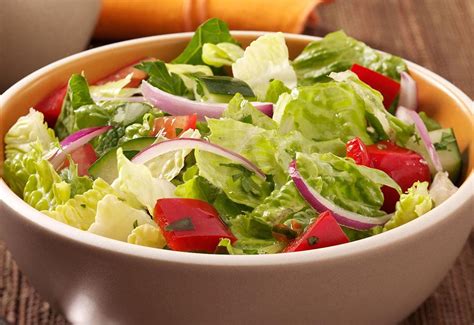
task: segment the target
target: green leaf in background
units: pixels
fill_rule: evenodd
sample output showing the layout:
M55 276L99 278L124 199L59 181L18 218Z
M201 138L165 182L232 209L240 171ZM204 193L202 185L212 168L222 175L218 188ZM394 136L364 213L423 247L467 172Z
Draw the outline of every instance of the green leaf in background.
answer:
M428 191L428 182L415 182L407 191L406 193L401 195L399 202L397 201L395 215L383 226L383 232L394 228L413 220L431 210L434 206Z
M211 18L199 26L196 30L193 37L184 50L179 56L172 61L172 63L179 64L191 64L195 65L204 64L202 57L202 49L205 43L215 44L224 43L224 42L229 43L237 44L237 43L230 34L227 24L221 20L216 18Z
M282 81L278 80L272 80L267 90L265 97L265 102L271 102L276 104L281 94L286 93L290 93L291 91Z
M175 73L170 73L167 68L165 62L158 60L154 61L142 62L134 67L140 70L145 71L149 76L147 80L150 84L168 93L179 96L183 96L187 93L187 89L182 79Z
M400 80L400 72L407 71L406 63L399 57L384 53L379 52L369 47L364 43L347 36L343 31L338 31L326 35L323 39L311 42L293 62L293 66L298 76L298 83L301 85L308 85L317 82L324 82L329 80L328 75L332 72L340 72L350 69L353 64L358 64L385 75L396 80Z
M338 157L330 153L325 153L321 154L315 153L310 155L297 152L296 157L297 168L310 187L327 199L333 202L337 205L347 210L371 217L379 217L386 214L380 210L383 203L384 198L380 188L383 184L398 189L400 187L386 174L379 170L362 166L356 165L352 160Z
M257 109L247 100L240 94L236 94L229 103L227 107L223 112L222 117L229 118L246 123L248 123L261 128L269 130L277 128L277 123L269 117Z
M77 74L73 74L69 80L66 96L63 103L62 109L55 126L55 131L60 140L73 133L76 129L76 123L75 112L80 106L94 104L94 102L90 95L88 84L84 76Z
M224 42L216 44L209 43L205 43L202 48L202 59L207 65L219 68L225 65L230 66L238 59L242 57L245 51L238 45L231 43Z

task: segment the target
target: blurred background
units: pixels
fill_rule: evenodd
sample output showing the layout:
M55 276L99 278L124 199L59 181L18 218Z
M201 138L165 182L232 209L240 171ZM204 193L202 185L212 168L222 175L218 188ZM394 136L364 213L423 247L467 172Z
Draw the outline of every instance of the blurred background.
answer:
M56 0L0 0L0 93L31 72L54 61L86 49L122 40L145 36L194 30L202 22L211 17L218 17L228 22L231 29L281 31L321 36L339 29L375 48L398 55L424 66L451 81L468 95L474 98L474 58L472 54L474 35L474 1L469 0L236 0ZM474 235L470 239L450 273L434 294L404 323L409 324L472 324L474 320L473 302L474 294ZM7 323L28 324L62 324L66 321L38 296L17 267L4 245L0 241L0 315Z

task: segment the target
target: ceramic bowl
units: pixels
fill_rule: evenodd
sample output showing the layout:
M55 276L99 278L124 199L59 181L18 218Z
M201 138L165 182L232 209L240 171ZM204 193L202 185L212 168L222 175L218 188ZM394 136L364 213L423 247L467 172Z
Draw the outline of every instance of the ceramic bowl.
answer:
M474 177L469 176L473 162L472 113L471 100L449 82L416 64L408 63L410 71L418 82L421 108L447 126L454 127L465 161L463 184L457 192L440 206L414 221L390 231L370 238L338 246L296 253L259 256L229 256L186 253L135 246L84 232L53 220L27 205L0 180L1 213L0 220L0 238L4 240L20 268L43 297L74 323L95 324L220 323L233 324L300 323L341 324L381 324L398 322L415 310L435 289L451 267L471 232L473 223L472 204ZM1 98L0 156L3 160L3 137L8 128L32 106L54 89L66 83L71 73L84 71L90 79L96 79L142 57L153 56L169 61L181 51L192 35L185 33L139 39L115 44L87 51L56 62L31 74L9 89ZM291 57L297 55L313 37L286 34ZM244 45L259 36L259 32L233 32L234 36Z

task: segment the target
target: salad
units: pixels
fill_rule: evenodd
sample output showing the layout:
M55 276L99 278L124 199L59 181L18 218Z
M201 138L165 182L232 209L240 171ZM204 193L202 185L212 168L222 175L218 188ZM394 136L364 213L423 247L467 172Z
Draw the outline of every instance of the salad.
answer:
M169 63L152 57L144 58L99 81L88 80L85 74L73 74L66 85L51 94L18 120L5 135L5 158L3 176L10 188L32 207L61 222L88 232L133 244L178 251L224 254L266 254L317 249L362 239L393 229L421 216L440 204L455 192L461 166L461 157L454 132L418 110L416 83L402 58L376 51L339 30L311 43L291 62L283 33L266 33L244 48L232 37L225 22L211 18L199 27L183 52Z

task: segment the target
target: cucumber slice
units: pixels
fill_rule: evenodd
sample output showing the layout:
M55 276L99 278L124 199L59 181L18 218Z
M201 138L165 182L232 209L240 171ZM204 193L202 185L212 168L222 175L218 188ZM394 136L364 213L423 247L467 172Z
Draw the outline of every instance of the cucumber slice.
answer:
M116 152L118 148L113 148L108 151L95 162L89 169L89 174L95 178L101 178L110 184L118 177L117 163ZM143 137L130 140L124 143L120 146L123 150L124 155L129 159L133 158L138 152L147 147L151 145L157 139L154 137Z
M195 88L195 95L196 99L203 101L228 103L234 95L238 93L250 100L255 100L255 95L249 85L242 80L226 76L196 76L197 82Z
M440 158L443 169L448 172L450 179L455 183L460 174L462 163L462 157L452 128L446 128L444 129L440 129L429 132L430 138ZM423 144L420 139L413 137L408 142L406 147L419 153L420 153L429 164L432 174L436 171Z

